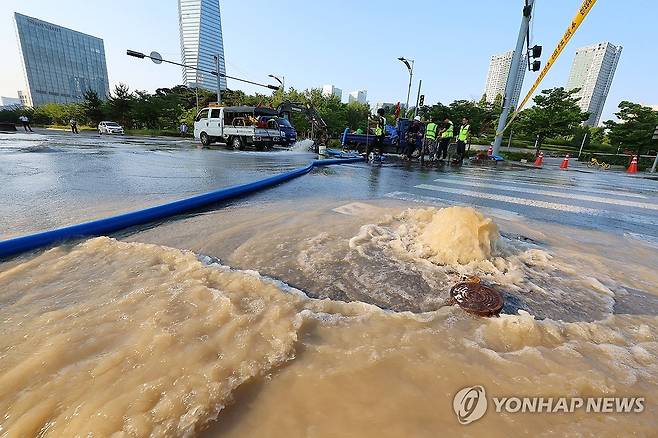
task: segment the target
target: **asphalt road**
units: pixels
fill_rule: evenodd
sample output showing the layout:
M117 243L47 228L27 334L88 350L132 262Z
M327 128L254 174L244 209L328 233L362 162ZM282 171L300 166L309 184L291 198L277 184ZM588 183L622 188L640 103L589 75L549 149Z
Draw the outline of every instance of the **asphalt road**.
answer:
M92 134L71 135L67 133L42 131L34 134L0 134L0 215L2 219L0 237L15 236L149 206L249 181L304 165L316 156L310 153L281 151L271 152L230 151L219 147L205 150L189 140L139 137L111 137ZM359 164L336 166L315 170L311 174L237 202L270 202L280 199L360 199L393 198L439 205L469 205L497 210L521 217L636 236L658 243L658 181L600 171L560 170L554 165L540 170L506 165L466 165L459 167L444 165L421 170L418 165L388 158L382 166Z

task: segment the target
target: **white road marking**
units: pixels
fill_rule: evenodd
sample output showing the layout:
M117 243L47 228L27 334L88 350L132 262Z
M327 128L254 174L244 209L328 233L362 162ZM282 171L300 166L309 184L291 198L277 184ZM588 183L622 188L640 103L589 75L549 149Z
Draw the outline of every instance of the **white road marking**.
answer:
M631 193L623 191L618 191L599 189L580 187L566 186L554 184L537 183L529 178L524 178L520 180L514 179L497 179L500 183L518 184L557 189L566 189L578 192L594 193L608 195L645 199L649 198L645 195L636 193ZM436 181L442 181L467 179L479 181L492 181L491 174L486 174L489 178L484 178L485 175L480 176L474 175L463 175L458 178L452 177L448 177L435 180Z
M397 191L386 193L384 196L388 198L396 199L410 202L414 202L432 205L443 208L453 206L461 206L472 207L474 204L465 203L461 202L447 201L432 197L419 195L406 192ZM521 214L512 210L503 209L481 206L477 206L478 210L482 211L489 216L493 216L510 221L517 221L525 217Z
M416 188L435 191L468 196L477 198L494 200L522 205L569 212L590 214L595 215L600 214L603 210L574 206L565 204L528 199L509 196L451 188L425 184L421 184L416 186Z
M523 188L504 186L497 184L492 184L481 182L470 182L457 179L436 179L435 182L446 182L450 184L461 185L466 185L470 187L479 187L495 189L503 191L508 191L557 197L580 200L583 201L594 202L631 207L646 209L658 210L658 205L654 205L644 202L617 199L605 198L570 192L567 190L560 192L545 190L541 190L529 188Z

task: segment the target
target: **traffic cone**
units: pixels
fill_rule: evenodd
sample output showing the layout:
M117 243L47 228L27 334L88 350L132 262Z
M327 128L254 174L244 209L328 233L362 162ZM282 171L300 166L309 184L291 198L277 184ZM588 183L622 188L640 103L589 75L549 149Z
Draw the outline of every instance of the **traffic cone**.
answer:
M539 152L539 153L534 163L534 166L538 168L542 167L543 160L544 154L543 156L543 152Z
M564 169L565 171L568 167L569 161L569 154L567 154L563 160L563 161L560 166L560 169Z
M492 156L493 154L493 147L491 146L490 145L487 152L487 156Z
M627 170L627 173L637 173L638 169L638 162L637 155L634 155L632 158L630 165Z

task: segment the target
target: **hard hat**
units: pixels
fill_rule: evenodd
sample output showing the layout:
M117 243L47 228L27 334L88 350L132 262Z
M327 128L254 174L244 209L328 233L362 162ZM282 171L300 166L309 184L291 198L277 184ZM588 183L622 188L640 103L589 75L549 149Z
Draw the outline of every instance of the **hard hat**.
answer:
M421 121L421 117L419 116L415 116L414 119L414 121Z

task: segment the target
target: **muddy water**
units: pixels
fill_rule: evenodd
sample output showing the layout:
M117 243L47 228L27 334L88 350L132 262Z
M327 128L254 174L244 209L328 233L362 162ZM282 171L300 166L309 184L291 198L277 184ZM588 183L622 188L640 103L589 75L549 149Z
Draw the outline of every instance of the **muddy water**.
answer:
M3 264L0 276L0 410L0 433L9 436L108 436L114 433L126 436L426 436L471 434L489 436L579 434L598 436L653 435L656 429L658 295L655 247L638 242L629 248L628 241L601 233L537 224L484 210L420 208L399 202L331 203L321 200L301 208L284 202L207 213L115 239L100 238ZM646 412L629 414L498 414L491 411L473 425L460 426L452 410L452 397L461 387L482 384L490 395L587 396L646 396ZM480 319L447 304L450 286L466 275L477 275L504 293L507 304L500 318Z

